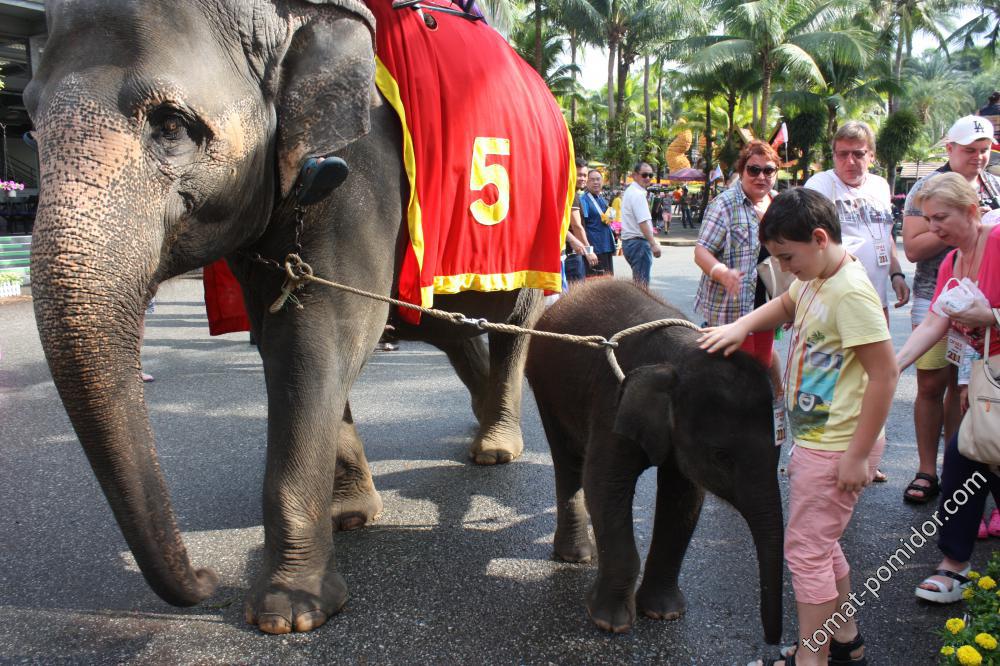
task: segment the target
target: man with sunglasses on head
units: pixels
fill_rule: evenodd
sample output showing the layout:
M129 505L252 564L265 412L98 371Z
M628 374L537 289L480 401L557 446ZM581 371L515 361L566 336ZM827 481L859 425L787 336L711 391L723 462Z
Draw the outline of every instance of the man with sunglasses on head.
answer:
M834 161L834 169L815 174L805 183L805 187L821 193L835 204L841 226L843 243L848 252L860 261L879 297L888 324L888 287L891 286L896 298L894 308L900 308L909 301L910 291L900 267L895 241L892 236L893 221L890 190L887 180L868 171L875 159L875 134L868 124L860 121L849 121L840 127L833 137L831 144ZM887 476L880 470L876 470L874 479L877 483L887 481Z
M626 189L622 198L621 222L622 226L621 236L623 253L632 270L633 280L641 286L648 286L650 279L650 271L653 257L661 257L661 248L653 232L651 221L652 217L646 197L646 190L655 174L653 169L647 162L640 162L635 167L632 175L633 181Z
M1000 180L985 170L989 163L994 131L992 124L983 117L970 115L959 119L951 126L944 140L949 162L915 182L906 198L902 231L904 250L908 259L916 263L913 285L912 326L916 329L926 315L935 291L940 264L952 248L931 231L929 222L916 202L918 193L932 179L945 172L957 172L979 193L981 212L1000 209ZM945 337L915 362L917 370L917 394L914 406L914 418L919 462L918 471L913 481L904 492L904 500L923 505L940 493L936 464L939 441L943 430L946 443L957 432L961 419L956 366L953 360L960 340Z
M868 171L875 159L875 136L870 126L860 121L848 121L837 130L831 143L835 169L815 174L805 183L805 187L821 193L835 204L841 225L845 248L862 263L880 299L888 321L888 288L891 287L896 297L894 308L900 308L909 301L910 291L900 267L895 243L892 237L893 218L889 185L885 179Z

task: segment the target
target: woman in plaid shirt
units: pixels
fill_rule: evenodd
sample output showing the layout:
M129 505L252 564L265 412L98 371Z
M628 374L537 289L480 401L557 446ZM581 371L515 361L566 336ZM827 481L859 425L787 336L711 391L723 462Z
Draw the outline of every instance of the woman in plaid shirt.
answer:
M715 198L706 210L695 250L695 262L703 271L693 308L704 316L705 326L715 326L732 323L764 302L767 297L757 278L757 264L763 259L758 234L759 223L773 198L779 159L774 149L765 142L756 140L749 143L742 151L736 166L740 176L739 181ZM742 347L769 369L776 394L781 393L780 363L773 352L773 331L749 335Z

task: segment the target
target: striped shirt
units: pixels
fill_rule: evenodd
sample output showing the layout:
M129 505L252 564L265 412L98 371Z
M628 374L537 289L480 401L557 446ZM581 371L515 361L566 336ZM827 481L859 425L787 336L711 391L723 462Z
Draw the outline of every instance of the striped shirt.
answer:
M710 203L704 215L697 244L707 250L724 264L744 273L738 295L729 296L724 286L704 273L701 277L694 304L695 311L703 314L706 322L712 326L730 323L753 310L757 276L757 267L760 245L758 233L759 219L751 201L744 192L741 182L737 181Z

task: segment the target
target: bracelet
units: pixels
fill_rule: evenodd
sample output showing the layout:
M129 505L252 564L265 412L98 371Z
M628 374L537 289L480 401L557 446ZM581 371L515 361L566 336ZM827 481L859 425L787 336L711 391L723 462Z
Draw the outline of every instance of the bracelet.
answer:
M593 254L594 250L593 246L585 246L584 249L584 254L586 255Z
M710 278L714 279L714 275L717 269L721 267L727 270L728 269L723 262L718 262L710 269L709 276Z
M897 275L898 276L904 279L905 282L906 276L901 272L894 272L890 274L890 281L894 279Z

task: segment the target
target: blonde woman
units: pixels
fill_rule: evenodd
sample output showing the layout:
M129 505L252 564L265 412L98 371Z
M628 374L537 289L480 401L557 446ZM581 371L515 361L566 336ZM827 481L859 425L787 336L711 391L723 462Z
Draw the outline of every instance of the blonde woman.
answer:
M948 254L941 263L931 309L896 356L901 372L945 335L969 345L981 356L985 351L991 356L1000 353L1000 335L991 335L990 350L983 350L985 329L995 324L1000 316L1000 226L983 225L978 194L964 177L956 173L944 173L927 182L918 194L918 202L931 232L947 245L958 248ZM985 465L966 458L958 451L956 433L946 447L941 478L941 516L948 516L940 526L938 546L944 556L936 571L916 588L916 597L938 603L952 603L961 599L963 588L969 581L970 562L988 491L992 492L995 500L1000 499L1000 478ZM973 280L989 302L978 302L959 312L944 310L946 317L933 312L934 305L952 278ZM952 496L957 490L969 495L968 501L960 505ZM975 488L968 481L985 477L986 482Z

